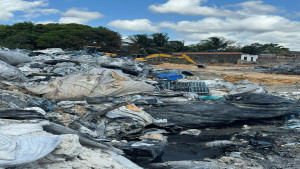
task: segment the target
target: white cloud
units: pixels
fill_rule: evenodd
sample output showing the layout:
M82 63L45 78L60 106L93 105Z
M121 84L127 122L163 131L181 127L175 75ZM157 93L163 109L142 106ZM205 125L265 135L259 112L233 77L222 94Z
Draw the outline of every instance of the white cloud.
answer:
M188 33L196 33L219 32L253 32L257 33L266 32L277 30L280 30L290 32L300 32L300 23L295 21L291 21L285 18L279 16L269 15L254 15L246 18L241 19L235 18L227 18L225 19L212 17L208 17L201 20L195 21L182 21L175 23L167 22L163 22L159 24L162 27L173 29L179 32Z
M56 23L56 22L49 20L45 21L41 21L35 23L37 24L43 24Z
M73 9L70 9L66 12L61 15L64 16L59 19L59 23L73 23L84 24L92 20L94 20L103 17L103 15L98 12L91 12L84 10L85 11L81 10L75 8L71 8Z
M225 16L232 15L232 12L229 10L224 10L213 7L201 6L202 1L203 2L205 2L208 0L169 0L169 1L163 4L157 5L150 5L149 8L151 11L159 13L176 13L184 15L193 15L212 16Z
M56 9L42 9L36 8L38 9L34 9L26 12L28 13L23 16L27 18L32 18L37 17L41 15L49 15L59 13L60 11Z
M48 6L48 0L37 0L33 1L15 0L0 0L0 21L7 21L13 18L15 15L14 13L18 12L22 12L25 14L24 17L29 17L42 15L52 13L57 13L58 11L59 10L51 9L44 8Z
M136 19L134 20L117 20L111 21L108 25L116 28L117 29L121 30L134 31L152 32L156 32L160 30L159 29L158 27L153 25L153 24L150 20L146 19Z
M263 1L258 0L260 1L247 1L236 5L243 8L243 10L242 11L248 14L262 14L278 11L277 7L271 5L263 4Z
M269 15L254 15L244 19L230 18L223 19L217 18L205 18L201 20L195 21L182 21L175 23L167 22L163 22L159 24L159 26L171 29L176 31L182 34L183 38L189 41L194 42L198 42L209 37L214 36L221 36L234 41L240 42L244 44L248 44L257 42L262 43L276 43L283 44L295 50L300 50L300 22L296 21L292 21L285 18L279 16Z
M227 7L236 7L229 11L222 10L229 14L222 17L217 15L212 12L207 15L208 17L194 21L164 22L161 22L157 25L162 28L168 28L176 31L187 44L193 43L194 44L199 42L202 40L212 36L220 36L243 44L249 44L257 42L260 43L277 43L295 50L300 50L300 22L290 20L282 16L273 14L279 10L277 7L271 5L265 4L261 1L247 1L242 3L232 5L232 4ZM156 6L153 5L149 7L152 10L158 12L167 13L171 12L181 14L192 14L203 15L200 11L196 12L193 10L190 13L178 6L177 5L182 1L176 0L169 0L168 2L162 5ZM202 9L206 6L201 6L202 0L189 0L183 2L186 7L190 6L189 10L193 9ZM219 10L216 6L215 10ZM206 7L207 8L211 9L210 7Z
M300 17L300 12L294 12L293 16L294 14L294 17Z

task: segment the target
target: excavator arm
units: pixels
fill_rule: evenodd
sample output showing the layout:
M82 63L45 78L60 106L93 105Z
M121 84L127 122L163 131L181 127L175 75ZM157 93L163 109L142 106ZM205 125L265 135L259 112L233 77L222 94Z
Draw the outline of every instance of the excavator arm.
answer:
M193 64L197 64L196 62L187 55L184 54L180 56L176 56L168 54L153 54L149 55L143 58L137 58L134 60L144 61L148 61L148 59L159 57L173 58L177 58L184 59Z

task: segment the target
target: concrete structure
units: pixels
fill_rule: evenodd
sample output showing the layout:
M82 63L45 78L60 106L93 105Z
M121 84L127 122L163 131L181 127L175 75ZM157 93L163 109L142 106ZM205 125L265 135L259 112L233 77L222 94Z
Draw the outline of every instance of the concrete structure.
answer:
M288 59L292 61L293 62L295 62L300 63L300 51L283 51L285 52L280 52L282 53L278 54L278 59L286 59L286 60Z
M241 55L241 60L247 61L251 62L249 61L253 62L256 62L257 58L258 60L258 55L254 55L245 54Z
M180 55L185 54L198 63L210 64L215 63L232 63L237 64L237 61L241 58L242 52L174 52L173 55Z
M277 55L275 54L259 54L258 58L259 60L266 59L277 59Z

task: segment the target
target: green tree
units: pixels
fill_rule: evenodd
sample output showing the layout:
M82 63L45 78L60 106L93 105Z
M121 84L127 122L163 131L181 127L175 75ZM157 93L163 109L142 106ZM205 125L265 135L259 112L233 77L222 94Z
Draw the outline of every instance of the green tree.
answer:
M200 44L198 46L199 50L221 50L226 49L227 46L233 43L233 41L226 40L225 38L221 37L209 37L208 39L204 40L202 40Z
M161 47L165 47L168 43L169 38L167 33L155 33L151 35L152 38L152 42L156 45L154 46Z
M263 47L266 53L270 53L277 54L283 51L288 51L289 49L279 45L279 44L270 43L268 44L264 44Z
M129 36L129 39L131 42L132 43L139 46L141 48L145 48L150 47L150 46L152 42L152 38L151 40L147 34L139 34L135 35Z
M262 53L264 50L264 45L259 43L254 43L250 45L246 45L242 47L242 52L245 53L255 55Z
M55 47L64 48L79 49L87 45L100 46L106 51L112 52L120 49L121 45L121 37L119 33L115 32L103 27L94 28L86 25L76 24L61 24L53 23L44 25L40 24L35 25L30 22L24 22L22 23L17 23L11 26L7 25L0 25L0 45L11 48L38 49L51 48Z
M277 54L283 51L288 51L289 49L284 47L277 44L272 43L266 44L254 43L250 45L244 45L246 46L242 47L242 52L245 53L250 54L254 54L256 55L262 53L268 53Z
M184 41L169 41L168 45L168 49L172 52L179 52L184 51L185 45L184 46Z

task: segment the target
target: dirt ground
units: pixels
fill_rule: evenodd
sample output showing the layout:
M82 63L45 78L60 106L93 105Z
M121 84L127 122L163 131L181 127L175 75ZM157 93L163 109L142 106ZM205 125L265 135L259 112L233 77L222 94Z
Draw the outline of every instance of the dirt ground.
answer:
M300 86L300 77L297 75L281 75L277 74L259 73L253 68L257 65L240 65L232 64L214 65L210 65L206 68L199 68L194 65L178 64L164 63L160 65L153 65L158 68L171 69L177 69L188 70L192 71L195 75L192 79L197 78L201 80L212 79L223 79L234 83L243 80L248 80L252 82L259 83L266 85L295 85Z

